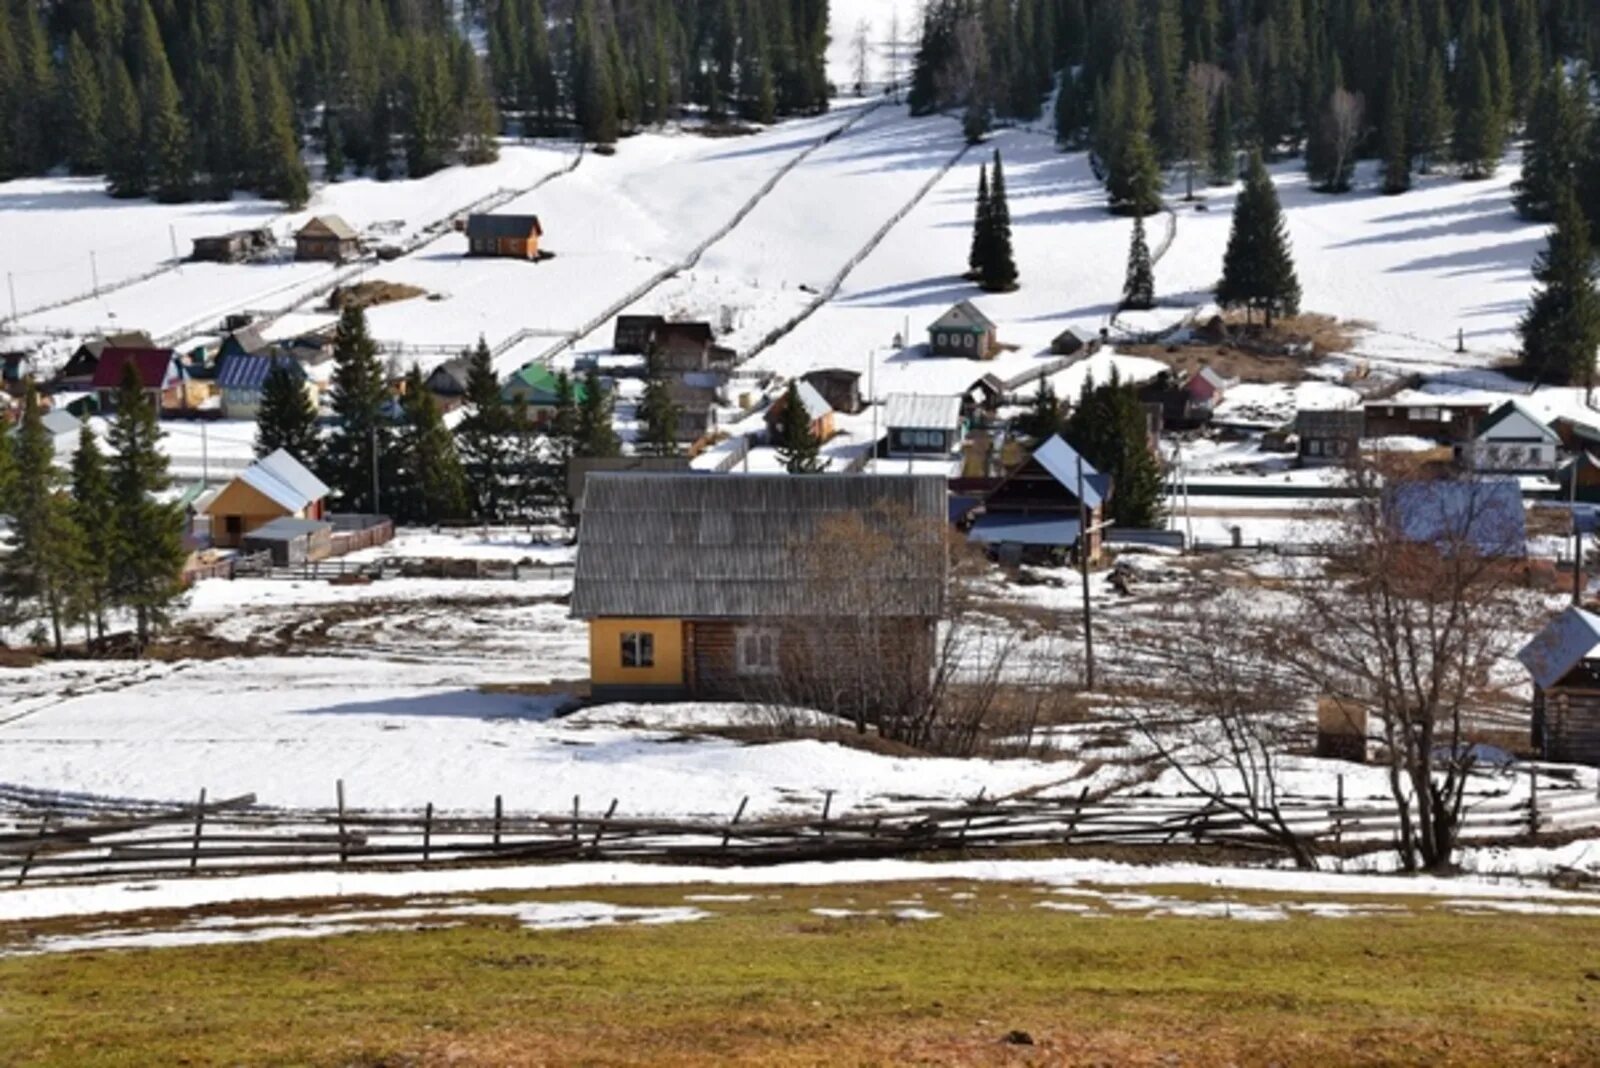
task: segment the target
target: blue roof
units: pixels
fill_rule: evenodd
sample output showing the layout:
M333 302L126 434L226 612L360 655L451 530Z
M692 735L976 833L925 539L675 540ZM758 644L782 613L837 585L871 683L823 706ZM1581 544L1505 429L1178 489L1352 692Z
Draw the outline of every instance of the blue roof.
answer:
M984 544L1016 544L1028 546L1070 547L1077 544L1080 525L1077 519L1043 516L1032 516L1016 514L992 514L981 517L973 526L968 540Z
M224 389L261 389L270 373L275 367L282 366L299 379L304 380L304 370L298 362L287 356L273 356L236 354L225 357L218 371L218 387Z
M1391 488L1385 505L1399 535L1407 541L1432 544L1446 550L1455 545L1470 545L1483 556L1526 556L1525 512L1519 484L1513 479L1485 480L1442 480L1401 483Z
M1076 496L1078 492L1079 464L1080 454L1059 436L1053 436L1034 451L1033 457L1060 483ZM1100 507L1109 495L1110 477L1102 475L1086 460L1082 460L1082 472L1084 484L1082 498L1084 504L1091 508Z
M1577 607L1569 607L1553 620L1518 653L1518 658L1528 670L1539 687L1546 689L1556 684L1583 660L1589 658L1600 645L1600 617Z

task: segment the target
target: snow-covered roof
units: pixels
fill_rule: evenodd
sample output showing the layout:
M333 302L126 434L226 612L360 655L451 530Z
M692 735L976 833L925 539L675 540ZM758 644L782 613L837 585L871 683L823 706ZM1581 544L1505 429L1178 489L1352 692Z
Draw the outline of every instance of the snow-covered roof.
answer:
M1518 658L1530 673L1538 686L1546 689L1554 685L1600 646L1600 617L1574 605L1568 608L1554 619L1518 653Z
M809 418L813 421L820 419L831 413L833 409L814 386L803 380L796 382L796 392Z
M1011 544L1033 546L1065 547L1075 545L1078 541L1080 525L1076 519L1053 516L1035 516L1003 513L985 515L977 520L970 533L969 541L982 544Z
M1106 497L1106 481L1096 469L1059 435L1053 436L1034 451L1032 458L1037 461L1062 485L1077 495L1081 461L1081 471L1083 482L1082 501L1090 508L1100 507Z
M330 491L326 485L285 450L281 449L257 461L240 473L239 479L290 512L296 512L327 496Z
M886 398L885 423L891 429L933 430L951 430L959 427L962 397L952 396L897 393Z

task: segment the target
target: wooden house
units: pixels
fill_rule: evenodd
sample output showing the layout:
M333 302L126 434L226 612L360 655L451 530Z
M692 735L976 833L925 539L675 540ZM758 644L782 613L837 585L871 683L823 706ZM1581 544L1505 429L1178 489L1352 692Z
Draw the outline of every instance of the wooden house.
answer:
M155 347L153 339L145 332L137 331L111 334L83 342L71 355L56 376L53 385L62 389L89 389L102 356L107 348L146 349Z
M470 361L464 357L457 357L449 360L435 368L426 379L426 389L442 402L452 405L461 403L468 390L470 378Z
M234 263L247 262L271 252L277 245L269 229L256 228L194 238L191 260L203 262Z
M960 357L985 360L994 358L1000 350L996 325L969 301L962 301L951 308L928 328L930 351L932 355L942 357Z
M1088 346L1088 340L1077 331L1069 327L1065 329L1052 340L1050 350L1053 355L1064 356L1070 356L1082 353Z
M33 373L34 361L31 352L20 350L0 352L0 381L6 390L13 392L19 391L25 379Z
M834 411L849 414L857 414L865 408L860 384L861 374L855 371L833 368L810 371L804 375L802 380L812 386Z
M299 362L286 355L235 354L225 357L218 367L217 382L224 417L231 419L255 419L261 407L268 378L275 371L279 370L290 375L298 385L312 395L315 387L309 383L305 369Z
M1562 438L1557 432L1516 400L1508 400L1478 423L1476 432L1471 441L1459 447L1459 456L1464 468L1479 473L1495 473L1552 475L1561 467Z
M1445 394L1426 394L1413 391L1365 404L1366 425L1364 433L1367 438L1416 437L1447 444L1466 444L1476 435L1478 425L1497 403L1471 396L1458 398Z
M1228 385L1226 380L1209 368L1203 367L1180 381L1172 371L1164 371L1138 389L1139 400L1144 404L1158 407L1160 411L1160 427L1177 430L1198 428L1209 423Z
M508 405L525 405L529 418L535 425L542 426L554 417L558 404L558 375L544 364L532 363L521 368L510 377L502 389L502 397ZM586 394L586 385L582 378L570 378L574 404L581 404Z
M1356 409L1301 410L1297 413L1295 427L1298 438L1298 459L1302 466L1332 466L1353 460L1358 454L1366 423L1363 411Z
M287 519L321 521L325 518L328 487L291 455L282 449L257 460L233 479L204 506L204 513L210 517L214 544L226 548L241 547L246 536L276 520Z
M718 390L716 386L695 384L680 376L667 378L666 384L668 395L678 414L676 442L692 449L706 439L716 428L716 406L718 402Z
M613 352L620 355L648 355L654 342L656 330L665 323L664 317L657 315L619 315L616 321L614 332Z
M806 381L800 380L796 385L796 394L806 411L812 433L819 441L826 441L835 434L834 410L817 390ZM782 422L788 406L788 393L785 388L768 408L764 418L770 440L776 441L781 434Z
M685 322L664 322L654 327L649 353L661 370L677 373L711 371L731 367L736 357L732 350L715 345L714 333L709 323L697 321Z
M810 694L827 692L830 709L856 700L869 716L883 710L878 700L883 684L926 690L937 625L946 605L945 483L936 477L738 475L610 473L589 475L580 530L571 613L590 627L591 693L596 700L675 699L792 700L812 708ZM839 542L852 528L870 533L871 550Z
M1600 764L1600 616L1575 606L1566 608L1520 651L1519 658L1533 681L1532 722L1532 745L1542 758L1551 761Z
M342 262L360 256L361 244L359 234L340 217L335 215L313 217L295 234L296 260Z
M473 214L468 217L465 230L469 256L511 258L534 260L539 259L539 246L543 231L537 215L493 214Z
M961 414L963 398L959 396L892 394L886 400L884 414L887 432L886 454L891 457L906 458L952 456L959 448L964 433Z
M1101 474L1059 436L1052 436L983 498L983 514L973 522L968 539L985 547L1002 560L1014 563L1029 560L1056 562L1077 556L1083 519L1087 517L1091 529L1084 540L1091 564L1100 560L1103 536L1096 528L1102 521L1112 490L1111 477Z
M198 405L201 398L192 390L189 372L174 350L167 348L127 348L107 347L102 352L90 384L96 396L99 411L105 413L113 412L126 367L132 366L137 374L142 390L159 413L172 413L187 410Z
M962 394L961 417L968 426L988 426L1003 403L1007 390L1005 382L993 374L986 374L975 380Z

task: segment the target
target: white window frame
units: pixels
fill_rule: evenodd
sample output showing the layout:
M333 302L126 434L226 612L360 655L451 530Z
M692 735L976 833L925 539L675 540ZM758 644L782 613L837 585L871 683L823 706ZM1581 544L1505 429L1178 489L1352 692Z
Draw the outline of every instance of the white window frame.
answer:
M655 668L654 645L654 633L647 631L624 631L621 635L621 665L624 669L635 670L646 670Z
M779 671L780 638L778 629L764 627L740 627L735 632L735 657L737 673L742 676L776 676Z

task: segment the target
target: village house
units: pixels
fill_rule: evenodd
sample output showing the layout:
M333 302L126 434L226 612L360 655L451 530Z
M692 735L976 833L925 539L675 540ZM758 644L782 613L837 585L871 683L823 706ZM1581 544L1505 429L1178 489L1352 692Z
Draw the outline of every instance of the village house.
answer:
M1359 409L1300 410L1296 415L1295 428L1298 439L1298 458L1300 465L1308 467L1336 465L1352 461L1358 456L1366 423L1364 413Z
M945 486L942 478L845 475L610 474L589 474L579 535L571 614L589 625L592 696L597 700L681 699L782 700L828 690L832 700L873 705L883 684L925 688L946 597ZM857 672L846 663L853 655L874 666Z
M713 332L709 323L696 321L692 322L666 322L659 324L653 329L649 353L660 370L677 373L723 370L731 367L736 357L732 350L715 345Z
M1573 605L1556 617L1517 654L1533 681L1532 718L1532 746L1542 759L1567 763L1600 764L1600 616Z
M290 375L297 384L310 395L314 394L303 366L288 356L273 355L236 354L225 357L220 363L217 376L217 387L220 392L222 410L225 417L231 419L255 419L262 405L267 380L274 370L280 370Z
M219 548L236 548L243 546L245 537L277 520L287 519L323 522L329 488L289 453L280 449L266 457L258 459L223 487L201 510L210 518L213 543ZM286 533L290 528L280 528L280 533Z
M149 334L141 331L117 333L83 342L71 355L55 377L53 384L55 388L69 390L90 388L103 353L109 348L134 349L148 349L156 347Z
M1102 534L1098 529L1112 491L1111 477L1100 473L1063 439L1053 435L983 497L983 512L972 524L968 540L986 547L1002 561L1013 564L1026 561L1057 562L1077 557L1084 517L1090 524L1085 546L1091 564L1099 562L1102 550Z
M666 384L668 395L678 414L676 439L678 444L694 448L706 439L716 428L716 406L718 402L718 390L716 386L696 384L676 375L667 379Z
M191 260L203 262L241 263L266 255L275 249L276 243L269 229L256 228L194 238Z
M502 397L509 406L524 405L531 421L538 426L544 426L555 414L558 403L558 375L544 364L529 363L511 375L502 389ZM574 404L580 404L587 394L583 378L570 378Z
M1494 410L1477 425L1477 431L1471 441L1459 447L1459 456L1464 468L1479 473L1530 474L1551 475L1561 467L1561 436L1516 400L1509 400Z
M259 324L248 324L227 332L217 349L216 356L219 362L231 356L246 355L263 355L269 353L274 345L263 336L263 327Z
M68 462L78 446L82 421L66 410L53 408L41 413L41 423L50 442L57 463L64 464ZM20 433L20 423L13 423L9 431L15 439Z
M807 414L812 434L820 441L827 441L835 433L834 410L817 390L806 381L800 380L796 385L796 393ZM776 442L780 437L783 419L788 406L788 394L786 390L778 395L765 413L765 422L769 439Z
M473 214L468 217L465 230L469 256L511 258L537 261L543 230L537 215L491 214Z
M361 244L359 234L337 215L313 217L295 234L296 260L342 262L360 256Z
M803 376L802 380L813 387L834 411L847 414L858 414L865 406L860 384L861 374L855 371L835 368L812 370Z
M962 394L961 417L968 427L980 426L987 427L1004 402L1007 391L1006 383L993 374L986 374L975 380Z
M1227 380L1208 367L1203 367L1181 380L1172 371L1164 371L1137 390L1141 403L1160 408L1160 428L1180 430L1197 428L1209 423L1228 386Z
M1457 397L1446 394L1428 394L1413 391L1365 404L1366 424L1364 434L1368 438L1413 437L1449 444L1464 444L1475 436L1479 422L1485 418L1496 403L1479 397Z
M656 329L665 323L665 317L658 315L625 315L617 316L614 330L613 353L620 355L648 355L654 340Z
M425 383L427 389L441 404L446 410L460 404L467 393L470 377L470 361L465 357L455 357L436 367L428 376Z
M90 385L101 413L115 412L117 395L122 383L126 366L133 366L142 389L159 414L186 411L200 403L199 392L192 390L189 372L173 350L168 348L120 348L108 347L102 351Z
M687 455L673 456L652 456L636 454L627 454L611 457L575 457L568 463L566 477L567 496L574 516L582 517L585 493L589 476L596 473L629 472L654 473L686 473L691 470L692 460Z
M886 455L894 458L933 457L948 457L959 449L963 433L961 412L963 401L961 396L922 395L897 393L886 398L884 415L887 430Z
M1091 346L1089 340L1084 338L1079 332L1070 327L1063 330L1051 341L1050 350L1053 355L1062 356L1071 356L1080 354L1091 355L1099 345Z
M981 359L992 359L1001 351L997 335L997 326L969 301L962 301L951 308L928 328L930 353L935 356Z

